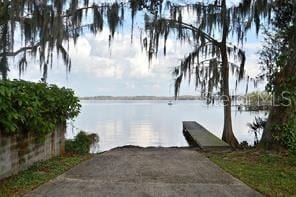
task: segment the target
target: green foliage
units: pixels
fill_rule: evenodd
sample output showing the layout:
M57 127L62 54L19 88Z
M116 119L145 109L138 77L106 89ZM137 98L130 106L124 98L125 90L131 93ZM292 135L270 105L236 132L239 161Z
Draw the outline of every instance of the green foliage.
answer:
M35 133L39 136L43 136L52 131L56 126L58 124L64 123L67 119L76 117L80 111L80 107L79 100L71 89L60 88L55 85L48 85L44 83L37 83L22 81L18 81L0 81L0 112L1 116L0 123L0 130L7 134L17 134L15 133L30 131Z
M280 143L284 146L287 147L290 152L296 154L296 124L286 124L282 126L281 127L281 136L278 138Z
M65 151L69 153L81 154L85 154L89 153L90 147L93 144L98 141L98 136L95 134L86 134L85 132L81 131L80 131L76 137L75 136L74 140L66 140L65 147Z
M257 145L259 143L259 139L258 134L262 131L263 131L266 125L266 122L267 120L263 118L259 117L255 117L255 120L251 123L247 123L247 125L250 129L250 131L254 133L255 136L254 145Z

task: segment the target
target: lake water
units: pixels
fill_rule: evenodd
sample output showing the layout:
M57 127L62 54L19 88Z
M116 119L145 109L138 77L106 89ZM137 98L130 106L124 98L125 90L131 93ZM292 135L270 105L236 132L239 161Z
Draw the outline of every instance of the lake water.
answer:
M223 108L220 106L207 106L203 101L177 101L170 107L166 101L83 101L80 115L77 118L73 123L68 125L66 138L73 138L80 129L91 133L95 133L99 135L100 139L99 143L91 151L98 152L108 150L119 146L128 145L134 145L146 147L149 146L161 146L165 147L176 146L188 146L182 132L182 121L196 121L209 130L218 137L222 137L223 121ZM250 132L247 123L252 122L255 116L264 116L263 112L257 113L243 112L239 112L233 109L233 126L235 134L239 141L247 141L252 144L254 140L254 134Z

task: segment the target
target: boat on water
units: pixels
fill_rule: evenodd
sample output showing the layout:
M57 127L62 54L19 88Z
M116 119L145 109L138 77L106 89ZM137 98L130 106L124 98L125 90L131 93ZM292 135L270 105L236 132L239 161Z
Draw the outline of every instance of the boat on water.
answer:
M174 102L170 101L169 100L168 105L173 105L173 103Z

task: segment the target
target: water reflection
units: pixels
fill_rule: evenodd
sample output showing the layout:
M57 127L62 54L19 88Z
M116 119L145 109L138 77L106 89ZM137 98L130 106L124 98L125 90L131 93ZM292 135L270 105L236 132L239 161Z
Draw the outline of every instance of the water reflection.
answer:
M100 138L99 145L94 151L104 151L118 146L129 145L136 145L145 147L150 146L187 146L187 143L182 133L182 121L187 120L197 121L203 125L217 136L222 137L223 115L223 108L218 106L210 107L206 106L202 101L179 101L172 106L169 106L166 101L83 101L81 114L74 123L75 127L89 132L93 132L98 134ZM240 112L233 111L233 125L235 133L239 141L247 141L252 144L254 140L254 135L248 131L247 123L252 122L255 116L265 116L262 112L258 113ZM69 127L66 136L68 138L72 138L77 132Z

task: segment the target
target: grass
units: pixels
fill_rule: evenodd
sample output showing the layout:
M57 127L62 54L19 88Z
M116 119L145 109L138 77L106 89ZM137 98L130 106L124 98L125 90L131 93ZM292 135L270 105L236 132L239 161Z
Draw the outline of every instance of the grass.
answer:
M53 158L49 160L45 161L39 162L34 165L27 170L23 171L18 174L8 178L0 181L0 197L13 196L21 196L37 187L46 182L54 178L68 170L81 162L90 158L91 156L87 154L84 155L66 154L65 155Z
M249 150L245 151L239 151L228 153L211 153L207 156L214 162L228 172L237 178L241 180L247 184L251 187L264 194L268 196L296 196L296 155L289 155L288 153L268 152L264 152L253 150Z

